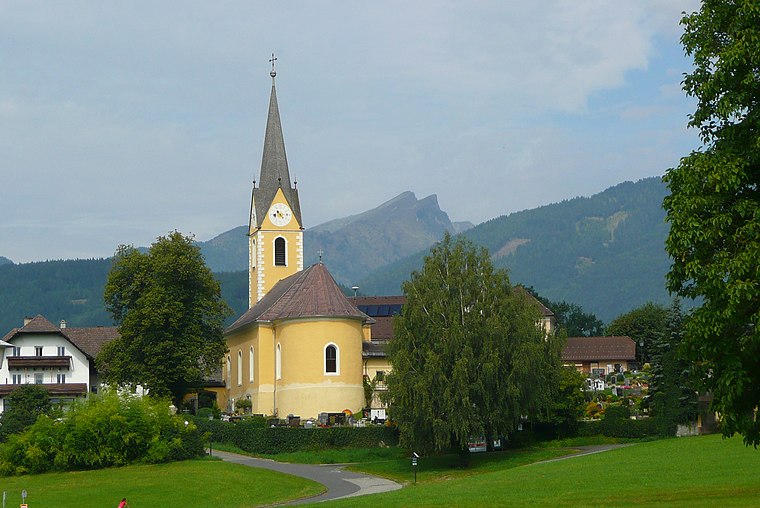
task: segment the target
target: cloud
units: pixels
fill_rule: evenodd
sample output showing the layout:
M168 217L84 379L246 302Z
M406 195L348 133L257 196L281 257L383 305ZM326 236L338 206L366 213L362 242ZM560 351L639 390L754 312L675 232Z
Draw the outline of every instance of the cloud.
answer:
M660 77L661 68L671 69L670 84L680 76L669 48L677 44L679 12L695 7L695 0L603 1L463 2L428 0L356 3L303 1L282 3L132 2L125 4L78 2L3 2L0 6L0 156L5 192L2 228L14 230L0 239L0 254L22 261L67 255L109 255L118 243L145 244L174 227L203 239L245 222L252 179L258 174L270 81L267 59L273 50L278 56L278 93L291 171L298 180L307 226L362 211L409 189L421 196L436 193L452 218L478 222L517 209L536 206L640 176L671 159L674 148L685 145L681 136L658 152L627 172L608 170L624 154L635 153L639 129L660 132L669 115L683 119L683 103Z

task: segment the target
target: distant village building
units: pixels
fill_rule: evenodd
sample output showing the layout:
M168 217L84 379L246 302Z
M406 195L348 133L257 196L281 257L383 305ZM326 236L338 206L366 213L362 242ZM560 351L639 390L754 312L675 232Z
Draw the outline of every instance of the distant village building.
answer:
M625 372L631 369L636 360L636 343L628 336L603 336L601 337L569 337L562 353L562 360L565 365L574 367L579 371L591 376L598 377L613 373Z
M22 327L13 329L4 336L0 342L0 413L4 410L7 397L19 386L25 384L41 384L48 390L52 403L67 404L78 398L86 397L88 393L97 391L99 381L95 367L95 358L103 345L118 336L117 327L91 327L83 328L67 327L65 321L56 326L40 314L33 318L26 318Z

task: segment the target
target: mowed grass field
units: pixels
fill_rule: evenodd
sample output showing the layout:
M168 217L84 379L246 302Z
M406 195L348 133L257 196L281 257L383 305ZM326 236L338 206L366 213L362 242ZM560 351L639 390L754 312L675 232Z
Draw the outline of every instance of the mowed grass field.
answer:
M602 453L550 462L528 464L536 460L544 460L566 452L554 449L539 449L474 456L471 469L454 468L450 457L421 458L417 484L411 484L412 474L408 458L401 458L398 451L385 451L376 459L350 467L408 482L403 490L318 504L312 506L388 507L429 506L719 506L760 506L760 451L745 447L739 438L724 440L719 435L638 443ZM239 508L272 504L321 493L322 487L311 482L268 471L211 460L200 460L165 465L129 467L95 471L0 478L0 492L8 491L7 507L18 506L21 489L27 489L31 508L102 507L114 506L125 495L133 508L160 506L164 508L219 507Z
M760 450L745 447L739 436L725 440L717 435L674 439L641 443L596 454L487 472L482 474L455 478L445 481L429 481L408 486L400 491L323 503L318 506L381 506L385 507L424 506L480 507L485 506L550 506L554 507L669 506L682 507L705 506L760 506Z
M104 469L104 470L46 474L16 477L0 477L0 497L4 490L7 494L6 507L18 507L21 502L21 492L25 489L28 495L27 502L30 508L105 508L116 507L122 497L127 497L130 508L245 508L281 502L291 499L316 495L324 491L324 486L311 481L274 472L215 460L195 460L167 464Z

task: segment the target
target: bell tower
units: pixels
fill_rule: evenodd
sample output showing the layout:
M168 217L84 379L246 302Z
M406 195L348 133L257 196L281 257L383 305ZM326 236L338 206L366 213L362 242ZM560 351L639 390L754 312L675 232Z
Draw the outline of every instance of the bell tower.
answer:
M278 281L303 269L303 230L297 184L291 185L276 95L275 80L276 75L275 66L276 58L272 53L271 70L272 84L260 174L258 183L254 180L252 192L248 234L249 240L249 308L256 304Z

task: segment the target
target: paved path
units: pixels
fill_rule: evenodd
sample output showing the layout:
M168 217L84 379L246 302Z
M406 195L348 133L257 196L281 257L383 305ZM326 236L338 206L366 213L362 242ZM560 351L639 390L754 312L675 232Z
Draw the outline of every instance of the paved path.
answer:
M255 458L216 450L212 453L225 461L272 470L301 477L315 481L325 486L327 490L324 494L281 504L281 506L317 502L390 491L400 489L401 485L393 481L365 474L346 471L339 465L312 465L277 462L272 460Z
M575 447L570 447L571 449L579 451L564 456L528 464L529 465L538 464L546 462L551 462L563 460L599 453L618 448L630 446L635 443L624 443L622 444L588 445Z

